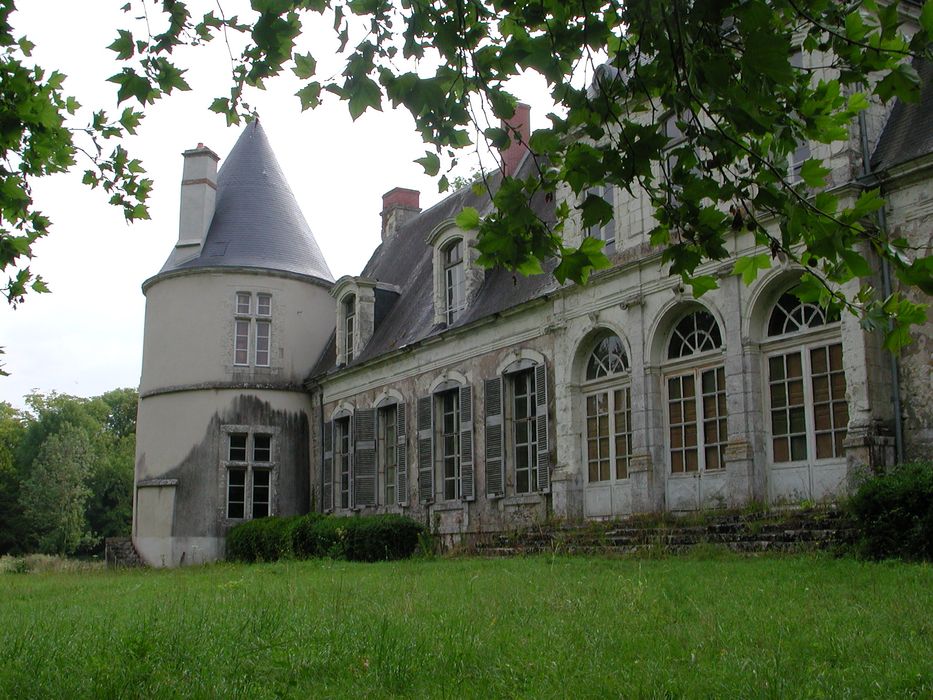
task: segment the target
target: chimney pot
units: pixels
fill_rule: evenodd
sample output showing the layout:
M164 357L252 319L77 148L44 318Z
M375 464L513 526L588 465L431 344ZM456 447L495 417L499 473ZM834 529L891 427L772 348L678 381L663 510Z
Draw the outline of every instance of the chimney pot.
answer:
M421 211L420 206L420 191L397 187L382 195L383 204L381 213L382 221L382 240L385 241L394 236L400 226Z
M524 103L518 103L513 116L509 119L501 121L501 127L508 131L511 141L508 148L499 152L502 162L503 176L514 176L527 150L531 132L530 125L530 106Z

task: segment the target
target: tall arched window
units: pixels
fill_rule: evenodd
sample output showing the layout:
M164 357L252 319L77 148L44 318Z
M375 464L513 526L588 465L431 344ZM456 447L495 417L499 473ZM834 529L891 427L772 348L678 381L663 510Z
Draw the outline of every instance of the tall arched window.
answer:
M622 342L618 336L612 333L606 333L599 338L588 359L583 390L586 416L585 443L588 483L603 482L628 478L632 449L631 404L629 364Z
M446 322L451 325L460 315L465 307L465 281L462 239L456 239L445 247L443 253L446 308Z
M722 335L716 319L707 311L695 311L679 321L672 332L667 349L668 367L665 372L668 411L669 451L672 473L685 473L723 469L725 448L727 441L727 417L724 370L722 359Z
M768 399L769 403L772 460L774 464L840 458L844 456L843 445L848 423L848 411L842 345L839 339L838 315L809 302L803 302L790 292L786 292L773 307L767 326Z

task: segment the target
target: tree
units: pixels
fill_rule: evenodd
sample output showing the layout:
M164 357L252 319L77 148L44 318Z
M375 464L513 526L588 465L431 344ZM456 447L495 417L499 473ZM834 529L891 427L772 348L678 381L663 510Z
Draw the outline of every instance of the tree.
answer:
M22 529L18 519L19 478L15 459L18 447L25 432L25 426L22 414L8 403L0 401L0 554L16 549L17 541L16 533Z
M650 236L673 275L681 275L697 297L717 284L714 276L696 273L701 262L729 258L727 242L737 230L753 235L759 249L737 261L735 273L750 281L776 257L789 258L808 270L797 293L822 302L848 305L871 328L895 319L888 336L890 348L907 342L906 326L924 320L923 308L894 292L874 290L867 256L891 264L902 283L931 291L931 258L890 236L870 218L883 204L875 189L847 203L825 191L828 172L819 159L809 158L800 169L801 184L789 175L788 160L801 141L829 143L846 138L854 119L875 100L916 100L920 81L911 61L931 57L933 2L806 0L605 0L593 3L535 0L253 0L246 21L224 12L224 1L194 15L185 1L164 0L156 13L142 0L131 0L124 8L142 21L118 32L110 47L124 66L111 78L120 99L144 108L174 89L186 89L183 66L174 62L178 46L199 46L220 36L231 46L232 83L229 95L215 99L210 106L233 123L249 113L248 93L288 69L304 82L297 95L303 109L319 106L328 93L346 102L353 118L387 103L408 109L430 149L419 161L432 176L472 143L471 131L488 114L495 120L512 117L516 103L507 81L526 70L545 77L558 108L549 128L536 130L528 144L539 164L537 175L524 181L506 177L493 193L495 212L481 220L475 211L464 211L459 225L479 228L480 262L528 273L540 273L543 261L557 257L557 279L585 282L592 270L608 264L597 240L570 247L561 234L573 211L566 202L558 207L556 222L540 221L528 202L536 192L553 197L565 183L580 198L584 226L607 222L612 212L589 188L606 184L648 192L658 224ZM301 38L304 25L324 15L333 26L344 68L338 75L317 75L317 61ZM491 145L502 148L519 135L495 122L481 132ZM828 64L830 71L818 81L793 59L798 52ZM134 127L142 114L131 109L114 133ZM52 87L48 101L59 115L69 109ZM663 127L672 120L685 139L674 144ZM112 168L104 187L112 186L127 169ZM777 231L764 223L772 216L781 223ZM917 26L907 37L906 17Z
M73 553L89 535L86 527L85 508L90 492L85 481L90 470L91 446L87 436L75 426L67 425L62 431L49 437L43 444L32 467L31 473L21 486L20 501L24 517L30 528L34 543L40 552L59 555Z

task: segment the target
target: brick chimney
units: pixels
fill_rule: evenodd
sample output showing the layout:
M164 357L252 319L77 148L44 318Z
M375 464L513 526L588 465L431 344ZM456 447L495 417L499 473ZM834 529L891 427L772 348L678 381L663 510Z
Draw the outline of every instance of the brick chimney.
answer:
M521 161L528 149L527 145L530 138L530 106L523 103L518 103L513 116L507 120L502 120L500 127L507 130L511 139L511 144L506 150L500 151L503 167L503 174L507 176L514 175ZM512 130L518 131L517 136Z
M183 151L184 163L181 187L179 237L176 246L184 254L195 256L199 253L213 216L215 208L218 155L202 143L198 143L197 148Z
M397 187L382 195L383 204L381 213L382 221L382 240L386 241L394 236L400 226L421 211L420 206L420 191Z

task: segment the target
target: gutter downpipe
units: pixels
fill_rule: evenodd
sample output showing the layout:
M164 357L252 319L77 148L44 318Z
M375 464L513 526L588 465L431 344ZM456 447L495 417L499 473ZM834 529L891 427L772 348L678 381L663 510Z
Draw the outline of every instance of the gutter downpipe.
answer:
M898 465L904 462L903 426L902 421L902 408L899 377L899 363L897 355L892 351L887 351L889 356L889 362L892 384L892 396L894 407L895 460ZM865 179L871 179L874 175L871 168L869 147L865 114L864 110L858 113L858 121L863 162L862 167L862 173ZM885 256L881 256L882 292L886 299L892 294L892 283L890 262ZM885 210L885 205L877 210L877 223L882 234L887 236L887 226ZM888 320L888 330L893 329L893 322Z

